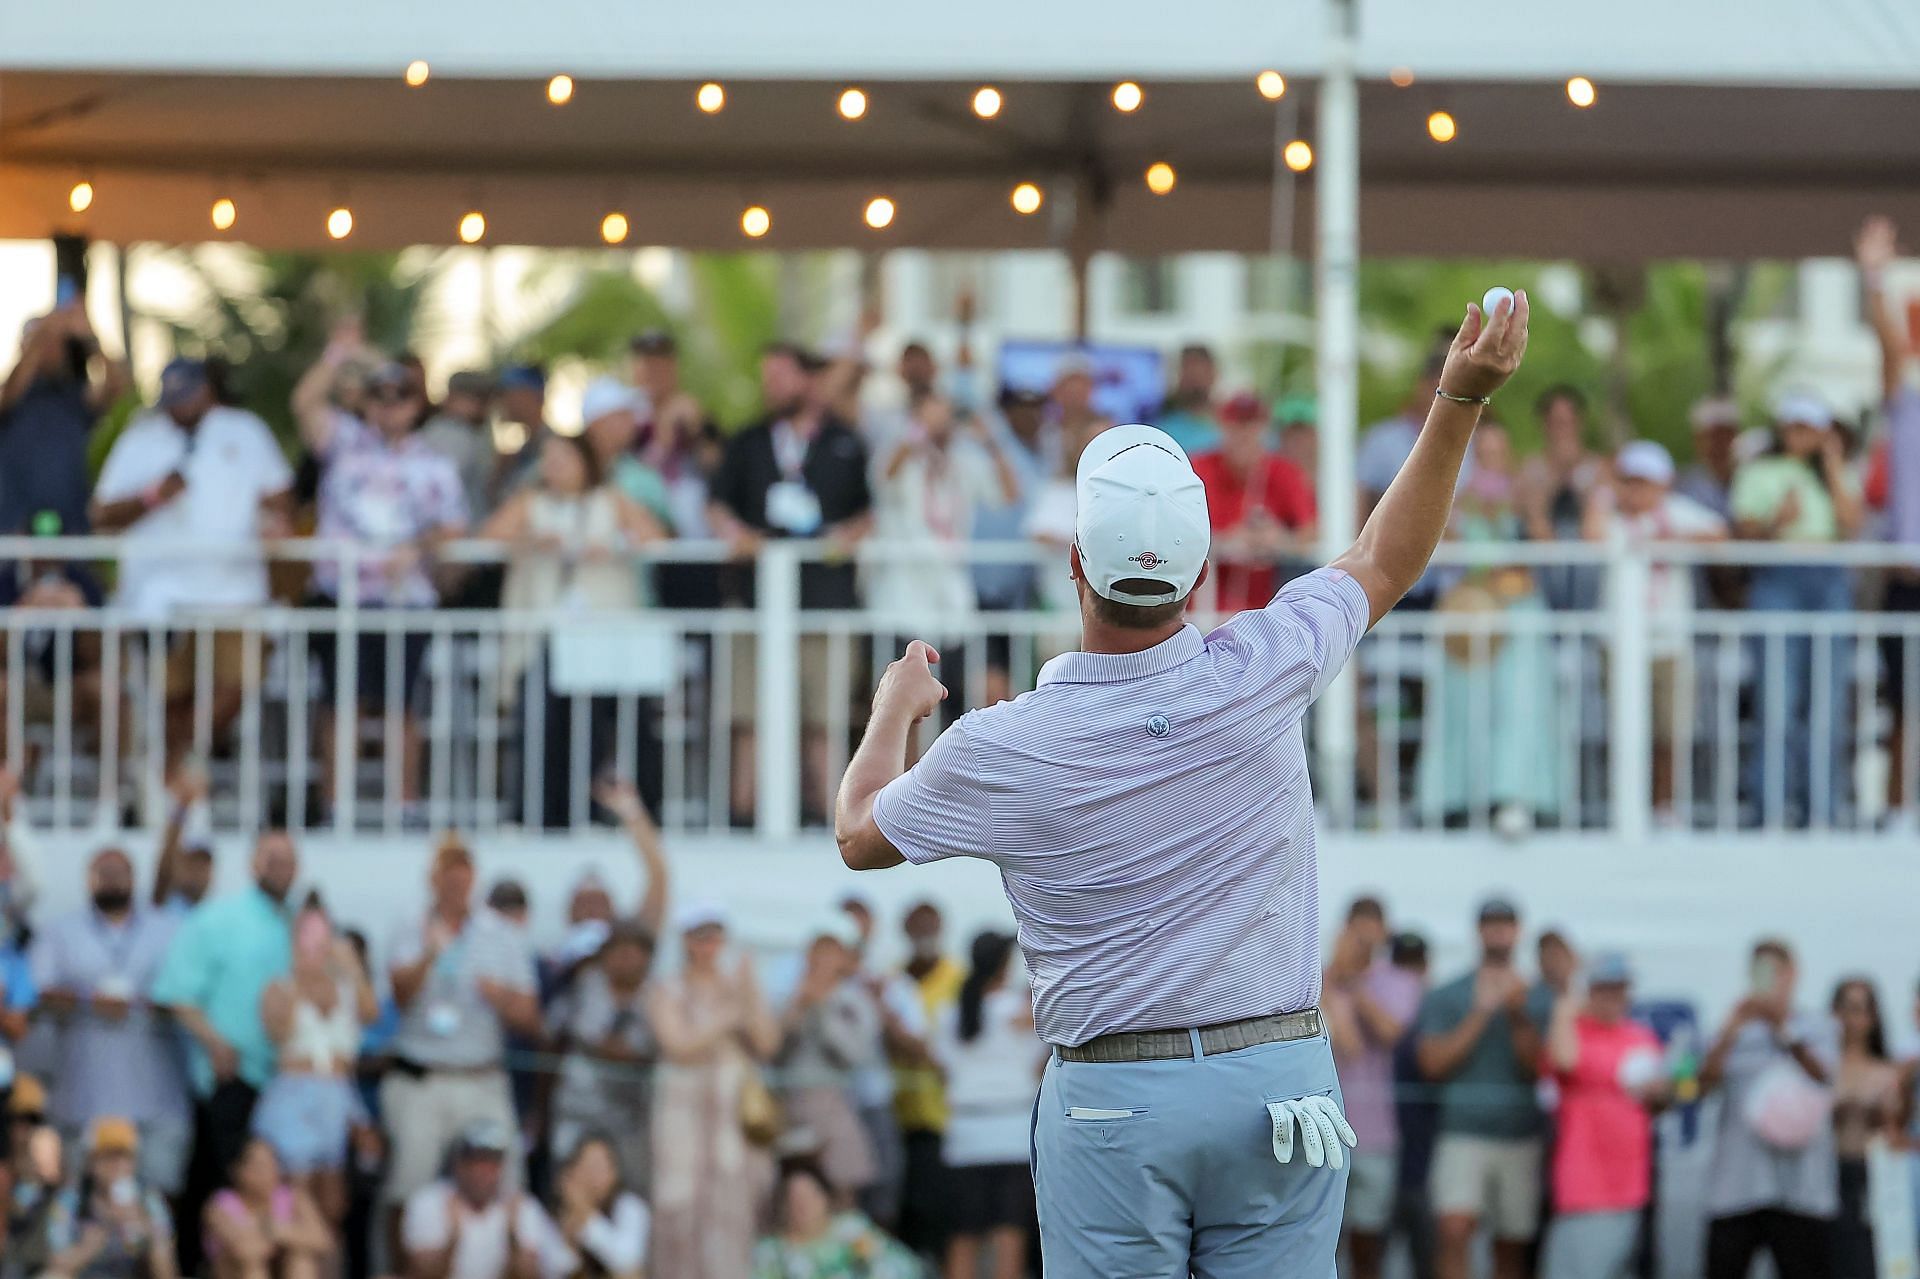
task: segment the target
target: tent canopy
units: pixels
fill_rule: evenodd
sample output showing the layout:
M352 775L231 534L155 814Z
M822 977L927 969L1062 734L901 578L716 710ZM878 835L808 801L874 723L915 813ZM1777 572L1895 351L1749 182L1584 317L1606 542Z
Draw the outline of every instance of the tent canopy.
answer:
M403 6L206 0L186 32L176 11L128 0L101 0L83 23L70 7L0 1L0 236L35 237L66 229L112 240L212 238L212 200L236 201L233 237L276 248L325 246L328 209L351 206L356 247L452 242L462 213L483 210L489 241L547 245L597 244L605 212L627 215L631 242L736 249L745 205L772 211L767 247L1099 247L1134 253L1206 249L1303 251L1310 245L1313 169L1296 178L1276 162L1278 144L1316 137L1316 78L1327 48L1326 7L1317 0L1196 0L1181 6L985 0L957 16L925 6L716 0L699 6L488 0ZM1920 7L1877 0L1752 0L1734 10L1702 0L1493 3L1471 18L1418 0L1360 0L1362 243L1368 253L1642 257L1797 255L1830 250L1869 208L1920 218ZM1008 193L1021 181L1042 186L1048 203L1032 218L1013 212ZM1106 96L1120 77L1143 85L1146 105L1122 115ZM1286 97L1270 103L1254 90L1253 73L1270 66L1290 77ZM842 121L834 102L854 82L870 94L866 119ZM983 82L1006 95L999 118L975 119L969 100ZM693 92L708 77L728 86L727 109L703 115ZM898 215L884 233L863 224L865 201L886 194ZM1598 82L1598 103L1578 110L1561 86L1574 73ZM1141 175L1159 160L1175 166L1175 191L1155 197ZM549 105L544 81L558 71L577 79L569 105ZM1427 137L1429 113L1452 113L1459 137L1443 146ZM67 210L69 188L90 180L96 200L82 216ZM434 69L424 88L407 88L400 70L419 57Z

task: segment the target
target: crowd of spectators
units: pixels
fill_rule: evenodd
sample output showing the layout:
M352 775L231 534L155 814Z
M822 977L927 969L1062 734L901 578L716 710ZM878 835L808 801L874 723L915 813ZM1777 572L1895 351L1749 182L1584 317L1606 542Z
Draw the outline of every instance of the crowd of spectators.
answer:
M73 1279L403 1275L411 1279L877 1279L1021 1279L1035 1268L1029 1116L1045 1059L1013 936L986 930L956 955L937 904L912 904L890 939L870 900L848 895L790 952L742 947L723 902L673 899L660 837L634 787L609 783L598 797L629 832L645 891L621 903L594 871L574 883L563 930L549 946L530 933L528 891L511 878L481 884L470 845L451 832L432 844L420 897L375 949L305 884L297 843L280 830L256 838L245 887L220 895L170 847L143 888L123 847L102 846L85 865L85 904L61 914L35 911L43 868L6 776L0 885L6 892L0 1201L9 1204L0 1273ZM1766 938L1751 949L1742 998L1716 1024L1689 1003L1637 999L1630 957L1539 931L1527 963L1519 907L1493 896L1477 912L1478 953L1460 974L1429 974L1427 939L1393 927L1382 900L1355 899L1329 945L1320 999L1357 1145L1347 1183L1345 1275L1467 1279L1482 1236L1497 1279L1640 1279L1674 1263L1663 1214L1699 1213L1707 1279L1743 1279L1762 1250L1793 1279L1872 1279L1875 1181L1920 1149L1920 1062L1895 1059L1873 982L1848 977L1819 1008L1803 1000L1790 945ZM1675 1187L1670 1170L1693 1129L1705 1135L1699 1185Z
M950 368L914 341L885 378L859 356L775 343L761 358L762 418L728 435L681 384L676 339L662 330L635 337L629 367L590 383L576 423L551 421L541 368L455 372L435 405L418 359L369 347L356 322L343 322L292 395L299 436L291 458L257 415L233 401L219 360L175 359L88 482L92 424L127 384L73 299L31 327L0 395L0 532L118 532L126 547L115 569L13 560L0 575L0 604L87 609L110 597L165 647L157 658L137 644L111 664L85 628L28 635L25 722L48 724L60 685L79 726L105 718L103 666L157 685L141 704L162 708L165 776L199 743L227 750L248 690L265 679L274 644L252 646L241 622L270 600L400 611L400 619L349 635L353 689L340 699L342 633L324 621L305 628L321 813L339 804L336 709L392 714L390 797L421 824L423 675L435 606L496 607L548 618L617 610L749 607L757 598L751 556L771 538L818 538L828 551L801 571L803 609L866 609L880 646L910 632L939 641L954 712L1028 686L1043 658L1071 641L995 624L994 613L1077 608L1062 559L1073 528L1072 466L1088 438L1106 427L1092 363L1067 356L1046 388L1006 388L986 402L965 337ZM1476 543L1759 540L1809 546L1868 536L1920 543L1920 399L1883 282L1896 250L1892 225L1876 218L1861 230L1855 250L1884 357L1884 429L1870 436L1809 392L1786 389L1750 430L1724 397L1694 406L1695 460L1683 471L1660 443L1626 438L1604 448L1582 391L1556 385L1536 400L1539 451L1517 457L1507 404L1487 412L1460 485L1452 537ZM1914 826L1905 755L1906 690L1920 644L1888 633L1862 663L1848 635L1798 631L1740 647L1736 690L1707 670L1720 637L1688 630L1696 607L1821 613L1877 601L1896 613L1920 608L1912 571L1857 577L1827 564L1775 562L1709 572L1657 563L1651 573L1654 804L1662 823L1690 824L1679 798L1707 750L1737 751L1742 820L1790 825L1839 821L1858 808ZM1547 719L1483 726L1487 705L1565 692L1547 629L1523 629L1498 649L1448 646L1435 677L1405 691L1409 712L1435 721L1391 794L1370 723L1362 726L1361 799L1459 822L1489 810L1525 824L1580 825L1559 784L1571 746ZM1189 448L1208 489L1216 542L1205 608L1235 610L1262 602L1316 551L1316 438L1311 405L1225 392L1213 351L1186 346L1155 418ZM660 789L660 699L645 699L628 741L609 699L556 692L554 630L506 632L492 692L528 767L512 768L524 821L562 827L575 816L567 779L597 773L631 747L650 805ZM1616 607L1597 563L1431 570L1400 608L1516 612ZM867 653L836 656L831 635L809 630L797 653L803 817L818 821L828 809L837 733L857 731ZM722 820L747 823L756 812L757 637L750 628L710 647L692 672L731 764ZM1410 452L1438 377L1437 348L1398 414L1364 431L1355 462L1362 516L1376 503ZM1892 722L1885 797L1853 795L1854 709L1878 696ZM265 541L295 531L355 547L350 584L335 560L269 573ZM504 572L438 553L461 534L504 546ZM671 539L722 541L738 563L672 562ZM1709 694L1734 697L1741 732L1720 743ZM1604 687L1604 655L1590 644L1589 684ZM633 566L639 548L668 561Z

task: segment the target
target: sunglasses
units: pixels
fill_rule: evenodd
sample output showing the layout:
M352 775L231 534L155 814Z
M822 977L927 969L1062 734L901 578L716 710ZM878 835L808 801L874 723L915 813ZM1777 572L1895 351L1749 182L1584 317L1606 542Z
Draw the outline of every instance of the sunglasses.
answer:
M377 403L402 403L410 401L415 397L410 388L386 386L373 389L370 394L370 399Z

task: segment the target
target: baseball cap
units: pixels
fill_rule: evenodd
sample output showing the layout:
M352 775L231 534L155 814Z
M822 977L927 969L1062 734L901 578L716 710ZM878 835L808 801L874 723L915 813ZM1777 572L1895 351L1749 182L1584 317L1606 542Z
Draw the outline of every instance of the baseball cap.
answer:
M1630 963L1624 953L1610 950L1598 953L1587 966L1586 977L1589 986L1626 985L1632 983L1633 975Z
M1295 395L1281 400L1275 411L1275 420L1284 425L1299 423L1312 425L1317 423L1317 402L1314 397L1307 395Z
M631 339L630 346L631 353L638 355L671 356L677 354L677 342L673 335L665 330L656 328L643 331Z
M494 389L494 379L483 371L465 370L453 374L448 378L447 389L449 395L469 395L479 397L485 397L491 395Z
M730 916L724 907L713 901L692 901L681 907L675 918L676 930L682 933L691 932L708 926L729 927Z
M366 385L369 389L392 388L411 389L414 384L413 373L407 366L396 361L388 361L377 366L366 376Z
M862 945L859 928L851 918L842 911L833 911L821 918L809 934L809 943L824 938L834 940L847 949L857 951Z
M207 386L207 369L204 361L185 357L177 357L164 367L160 381L159 404L163 407L169 407L182 402Z
M1054 375L1056 383L1076 376L1094 378L1095 367L1090 357L1080 352L1071 352L1062 356L1055 366Z
M8 1100L8 1113L14 1117L43 1117L47 1106L47 1096L44 1086L37 1077L29 1074L20 1074L15 1077Z
M1218 410L1219 419L1225 423L1242 425L1268 421L1267 407L1257 396L1249 392L1241 392L1230 397Z
M499 388L503 390L517 389L543 392L546 388L546 374L539 366L530 364L518 364L509 366L501 372L498 382Z
M137 1128L133 1122L125 1118L114 1116L101 1116L93 1121L88 1131L87 1148L90 1153L97 1154L117 1153L122 1154L132 1154L137 1152L139 1144Z
M1803 389L1791 389L1776 395L1772 407L1773 420L1778 424L1799 423L1821 430L1829 429L1835 424L1831 407L1818 393Z
M1649 440L1633 440L1622 446L1615 457L1615 469L1621 477L1645 480L1664 485L1671 483L1674 477L1674 463L1668 451L1659 443Z
M1483 902L1479 909L1478 918L1480 923L1495 922L1516 922L1518 918L1518 911L1510 901L1501 897L1490 897Z
M1741 416L1738 404L1732 397L1714 396L1700 399L1690 408L1689 419L1692 429L1697 431L1723 425L1739 428Z
M1048 401L1048 396L1044 391L1007 385L1002 387L998 397L998 403L1003 410L1018 408L1034 409L1044 407Z
M1132 424L1101 431L1082 451L1076 473L1076 540L1085 577L1096 594L1118 603L1152 607L1182 599L1191 592L1208 558L1210 527L1205 488L1180 446L1167 433L1149 425ZM1121 581L1145 581L1165 588L1151 593L1119 589Z
M641 416L641 395L625 383L610 376L601 376L589 383L583 395L581 407L581 420L588 424L615 413L628 412Z
M493 1121L479 1121L469 1125L461 1131L454 1144L453 1152L456 1157L482 1156L504 1158L512 1148L511 1135L503 1125Z

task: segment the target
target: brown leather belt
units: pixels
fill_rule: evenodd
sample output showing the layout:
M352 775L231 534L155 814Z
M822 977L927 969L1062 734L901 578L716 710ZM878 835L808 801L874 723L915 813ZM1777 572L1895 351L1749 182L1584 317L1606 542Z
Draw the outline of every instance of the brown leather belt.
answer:
M1079 1046L1056 1048L1061 1061L1077 1063L1124 1063L1194 1058L1193 1032L1184 1029L1124 1032L1098 1036ZM1313 1038L1323 1034L1323 1021L1317 1008L1198 1028L1201 1056L1211 1056L1269 1043Z

